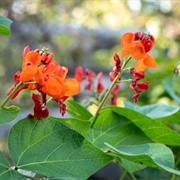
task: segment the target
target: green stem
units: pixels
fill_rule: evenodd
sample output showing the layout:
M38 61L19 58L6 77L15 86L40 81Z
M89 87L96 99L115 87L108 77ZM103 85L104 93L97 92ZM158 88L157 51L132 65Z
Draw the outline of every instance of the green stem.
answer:
M118 80L121 76L124 69L128 62L130 61L131 57L129 57L124 63L122 66L120 73L118 74L112 83L110 87L100 103L98 108L95 114L95 117L97 115L103 106L111 92L114 87L118 82ZM96 118L94 118L94 121L92 122L91 129L93 127L96 121Z
M23 82L20 82L11 93L4 101L1 105L0 107L3 108L10 100L17 91L23 84Z
M128 171L124 170L122 175L121 176L119 180L123 180L127 173L127 172Z
M180 161L180 158L178 158L175 164L175 167L174 168L176 169ZM175 174L172 174L172 176L170 180L175 180L176 176Z

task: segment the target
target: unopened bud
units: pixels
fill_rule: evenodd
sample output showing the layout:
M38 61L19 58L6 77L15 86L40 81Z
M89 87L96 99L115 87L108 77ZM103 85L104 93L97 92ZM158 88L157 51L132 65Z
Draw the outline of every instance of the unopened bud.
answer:
M48 64L51 60L52 62L53 56L53 54L51 53L47 56L47 60L46 58L45 63Z

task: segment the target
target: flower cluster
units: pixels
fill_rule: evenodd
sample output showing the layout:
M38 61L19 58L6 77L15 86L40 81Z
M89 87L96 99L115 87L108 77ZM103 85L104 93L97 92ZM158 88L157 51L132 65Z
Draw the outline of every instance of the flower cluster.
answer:
M111 104L113 105L117 105L118 93L120 87L119 83L127 80L122 80L122 74L128 62L132 59L134 59L138 61L134 68L126 68L127 69L125 70L130 69L130 73L132 76L133 80L131 80L130 86L134 91L135 89L135 93L133 97L134 99L134 103L136 103L141 92L146 91L149 87L149 82L137 82L140 80L144 78L145 77L145 73L144 71L148 68L155 68L156 66L156 62L152 56L147 53L153 48L153 47L155 40L153 36L152 35L139 32L134 32L136 33L127 33L123 34L121 39L122 57L122 61L120 57L117 53L114 53L113 57L114 61L115 62L111 72L109 74L110 82L112 82L112 85L110 89L110 92L107 93L107 97L110 93L111 95ZM96 74L94 72L88 69L85 70L85 76L81 66L80 66L76 68L76 78L80 83L85 79L87 79L85 86L85 90L92 90L93 78ZM103 75L101 71L96 78L98 83L96 87L96 88L93 89L95 93L101 93L105 88L102 82L102 77ZM124 57L128 56L128 58Z
M23 84L16 92L12 97L13 100L17 96L20 91L24 89L33 90L37 90L41 94L42 98L42 105L40 101L40 97L33 94L33 99L35 106L34 112L34 116L38 119L44 118L48 116L48 112L44 110L46 103L46 96L48 95L56 100L60 106L60 111L63 116L65 112L65 105L63 105L64 101L70 96L77 95L80 91L80 86L79 82L75 79L71 78L65 78L68 72L68 68L64 66L60 66L57 62L53 60L53 54L47 52L47 49L43 49L41 50L37 49L32 52L28 46L24 49L23 57L24 61L23 60L22 71L15 72L14 78L15 84L13 88L6 95L10 95L11 93L21 81ZM37 110L40 113L36 113ZM62 108L63 106L63 112Z
M138 60L138 62L135 67L136 70L144 70L147 68L155 68L156 66L156 62L152 56L146 53L149 52L152 48L155 40L154 37L152 35L139 32L135 32L137 33L125 33L122 37L121 39L122 55L123 58L128 55L130 55L133 59Z
M95 75L95 72L91 71L93 70L86 69L84 74L82 66L79 66L76 68L75 75L76 80L80 83L84 80L86 80L85 86L85 90L92 90L96 92L97 93L102 93L100 92L104 91L105 88L102 81L103 77L103 73L101 72L99 72L96 78L97 82L97 84L94 90L93 87L93 79Z

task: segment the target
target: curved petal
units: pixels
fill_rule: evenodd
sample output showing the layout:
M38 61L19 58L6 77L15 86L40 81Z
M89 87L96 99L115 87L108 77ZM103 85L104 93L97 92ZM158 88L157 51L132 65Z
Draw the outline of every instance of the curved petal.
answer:
M55 73L58 69L59 68L59 64L57 62L53 61L52 61L45 67L47 68L44 68L43 72L44 76L48 75L52 75L55 74Z
M133 43L129 43L131 44L125 44L122 48L122 56L123 58L128 55L132 55L131 54L133 51L135 47L135 44Z
M132 42L134 43L126 44L124 45L122 49L122 57L124 57L129 54L129 55L133 56L131 57L137 60L142 59L145 57L145 51L143 45L139 42Z
M144 48L145 47L141 44L143 43L137 42L132 43L134 44L134 48L132 52L131 53L132 58L137 59L135 60L143 59L144 58L146 54Z
M72 96L78 94L80 91L80 85L78 81L75 79L69 78L65 80L66 87L65 90L65 96Z
M151 56L148 54L147 53L143 61L146 66L151 68L155 68L157 66L156 63L155 59Z
M126 33L122 35L121 40L121 44L122 48L125 44L128 44L134 42L135 36L133 33Z
M20 81L25 82L31 81L36 73L38 68L36 67L38 66L25 66L22 71L20 75Z
M38 66L41 60L41 55L36 52L30 51L32 52L27 53L27 55L25 56L22 68L26 67L24 66L29 66L33 65Z
M143 71L147 68L148 68L144 63L142 58L141 60L139 60L135 67L136 70L139 71Z
M34 76L34 81L35 81L42 86L44 85L44 78L42 73L40 69L37 69L37 71L35 75Z
M61 78L65 79L66 76L68 72L68 68L64 66L60 66L59 64L59 67L56 73L56 75L61 77Z
M53 76L55 77L50 78L47 80L42 88L42 91L50 96L54 98L60 98L64 96L65 96L65 83L63 79L57 76Z

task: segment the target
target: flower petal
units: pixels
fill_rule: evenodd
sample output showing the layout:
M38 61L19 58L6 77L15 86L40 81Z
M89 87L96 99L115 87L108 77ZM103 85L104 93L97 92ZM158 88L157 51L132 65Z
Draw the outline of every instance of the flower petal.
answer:
M133 56L131 57L137 60L141 59L145 57L145 51L143 45L139 42L132 42L134 43L126 44L122 47L122 57L124 57L129 54L129 55Z
M139 60L135 67L136 70L139 71L143 71L147 68L148 68L144 63L144 62L143 59Z
M42 86L44 85L44 79L43 74L40 69L37 69L37 71L35 75L34 74L34 79L36 82Z
M26 82L31 81L36 73L38 68L36 67L38 66L33 66L35 65L31 66L25 66L22 71L20 75L20 81Z
M145 57L146 54L145 53L144 46L141 44L143 43L137 42L132 43L135 45L133 51L131 53L132 58L137 59L135 60L139 60Z
M27 55L25 56L22 68L26 67L24 66L29 66L33 65L38 66L39 62L40 64L41 59L41 55L36 52L30 51L32 52L27 53Z
M42 91L50 96L54 98L60 98L64 96L65 96L65 83L63 79L57 76L53 76L55 77L50 78L47 80L42 88Z
M128 44L134 42L135 36L133 33L126 33L122 35L121 40L121 44L122 48L125 44Z
M75 79L69 78L65 80L66 87L65 92L65 96L72 96L78 94L80 91L80 85L78 81Z
M155 59L151 56L148 54L147 53L143 61L146 66L151 68L155 68L157 66L156 63Z

